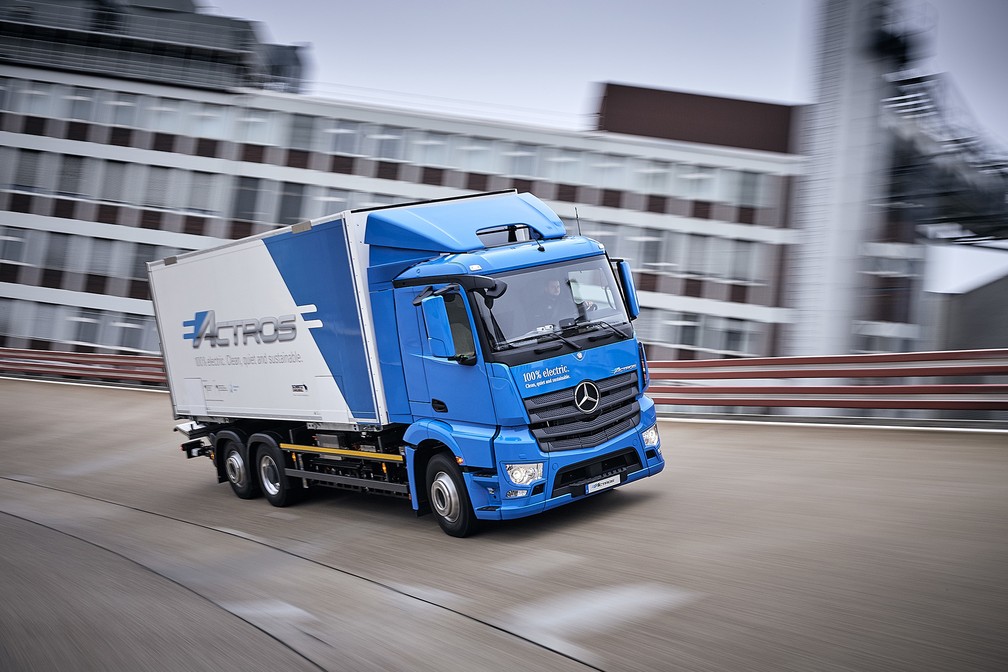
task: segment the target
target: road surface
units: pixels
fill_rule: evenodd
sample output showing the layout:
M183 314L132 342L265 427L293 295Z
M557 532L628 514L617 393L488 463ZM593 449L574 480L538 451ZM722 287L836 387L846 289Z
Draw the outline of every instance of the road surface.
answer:
M431 516L416 518L405 501L326 491L291 509L274 509L264 500L241 501L216 479L208 459L184 460L164 393L0 379L0 670L433 670L444 672L485 670L894 671L1008 670L1008 434L901 429L785 426L666 421L660 425L667 468L661 475L536 517L486 526L478 536L462 540L444 536Z

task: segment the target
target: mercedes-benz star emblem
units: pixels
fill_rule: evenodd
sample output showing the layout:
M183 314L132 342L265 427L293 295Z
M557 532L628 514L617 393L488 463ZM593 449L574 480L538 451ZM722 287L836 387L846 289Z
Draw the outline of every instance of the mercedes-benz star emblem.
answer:
M593 413L598 408L600 401L600 392L596 385L590 381L583 381L576 386L574 393L574 402L576 407L585 414Z

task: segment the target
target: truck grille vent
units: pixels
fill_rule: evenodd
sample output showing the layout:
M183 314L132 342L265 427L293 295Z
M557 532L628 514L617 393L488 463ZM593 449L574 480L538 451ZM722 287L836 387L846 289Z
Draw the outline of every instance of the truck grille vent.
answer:
M586 494L586 486L591 482L620 474L620 483L625 482L626 478L625 474L640 470L642 466L639 455L634 448L626 448L588 461L570 465L560 470L555 477L550 497L552 498L565 494L569 494L575 498Z
M640 408L636 398L638 391L638 377L635 371L595 382L601 394L599 409L591 415L586 415L574 405L573 388L553 392L526 399L524 403L530 419L530 430L544 452L550 452L594 447L631 429L639 423Z

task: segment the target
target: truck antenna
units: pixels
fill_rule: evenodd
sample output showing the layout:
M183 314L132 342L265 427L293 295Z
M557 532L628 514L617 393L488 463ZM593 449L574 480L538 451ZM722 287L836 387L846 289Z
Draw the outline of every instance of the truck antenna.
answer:
M579 217L577 208L576 205L574 209L575 211L575 216L577 228L578 236L582 236Z

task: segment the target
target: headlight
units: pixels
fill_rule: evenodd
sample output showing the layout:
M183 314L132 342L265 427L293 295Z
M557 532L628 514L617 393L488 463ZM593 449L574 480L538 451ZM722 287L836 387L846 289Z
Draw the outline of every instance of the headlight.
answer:
M660 437L656 424L641 432L641 437L645 448L656 448L660 443Z
M528 485L537 480L542 478L543 463L504 464L507 472L509 480L516 485Z

